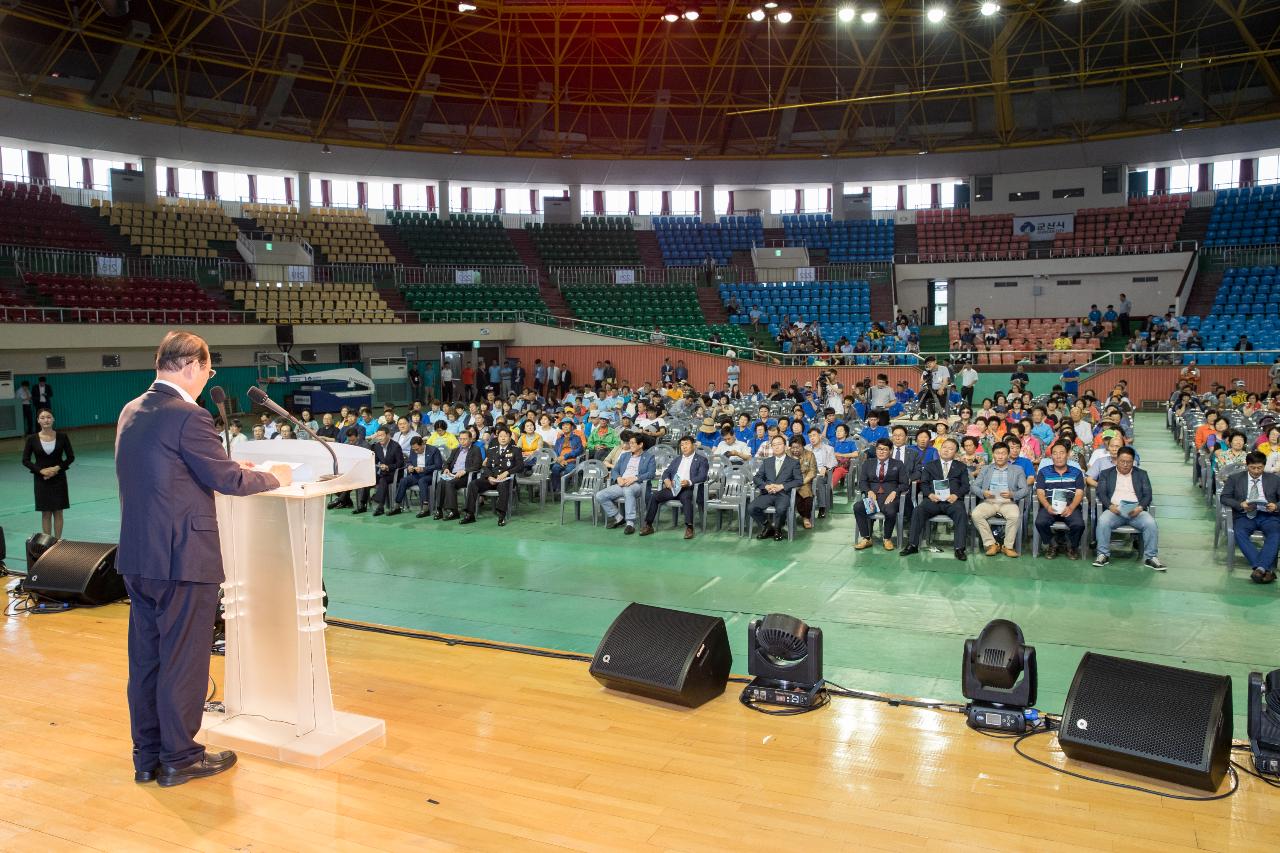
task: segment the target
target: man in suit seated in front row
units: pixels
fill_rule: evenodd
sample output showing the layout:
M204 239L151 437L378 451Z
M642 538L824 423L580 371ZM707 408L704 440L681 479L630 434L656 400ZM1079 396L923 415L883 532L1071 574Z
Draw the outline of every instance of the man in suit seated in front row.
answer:
M681 455L672 461L663 475L662 488L650 499L646 514L644 526L640 532L641 536L652 535L654 531L652 525L665 501L679 500L683 510L686 540L694 538L694 526L695 500L697 491L707 480L709 466L706 457L695 453L694 438L685 435L679 442Z
M883 548L888 551L894 550L893 536L896 526L900 496L909 485L904 464L892 456L894 448L892 441L885 437L875 442L875 457L863 461L858 470L858 488L863 497L854 503L854 512L859 540L855 546L855 550L864 550L872 545L873 513L878 512L883 513ZM867 498L874 498L874 505L869 511L865 502Z
M395 506L387 515L394 516L403 512L403 508L409 488L415 487L419 489L420 510L416 516L423 519L429 515L429 506L434 476L443 467L443 460L438 450L433 446L426 444L422 436L415 436L410 443L410 447L405 459L404 473L396 489Z
M498 491L495 509L499 526L505 526L516 475L524 466L521 451L511 440L510 430L503 424L496 428L496 444L490 446L477 476L469 483L466 493L465 514L459 524L470 524L476 521L475 514L481 492L491 489Z
M938 449L939 458L924 464L921 476L921 499L913 514L908 545L900 552L903 557L918 553L922 534L929 520L939 515L946 515L953 523L953 543L956 560L966 560L967 518L963 503L970 490L970 480L967 465L954 459L959 446L954 438L946 438Z
M1023 470L1010 462L1010 449L1005 443L995 443L991 449L993 464L984 467L977 477L976 490L982 501L974 507L971 517L978 532L986 555L993 556L1001 552L1008 557L1016 558L1018 553L1015 547L1020 529L1021 501L1029 489ZM989 521L994 516L1002 518L1005 524L1003 546L996 543Z
M436 486L437 493L433 501L435 509L433 516L436 520L455 520L459 518L458 507L458 491L465 491L471 480L481 469L483 457L480 447L473 442L470 430L463 429L457 436L458 445L449 455Z
M1233 527L1236 544L1253 569L1251 579L1254 583L1269 584L1276 580L1276 561L1280 546L1280 514L1276 513L1280 505L1280 476L1264 472L1267 456L1260 451L1254 450L1245 457L1246 469L1229 476L1220 495L1221 505L1233 512ZM1254 532L1261 532L1265 542L1260 550L1254 546L1251 537Z
M354 514L366 513L370 490L369 487L358 488L334 496L327 505L327 509L352 508ZM368 449L363 428L354 425L345 428L341 435L346 445ZM261 428L255 426L255 431Z
M749 509L754 522L761 526L761 532L756 538L763 540L771 537L777 541L785 539L785 528L791 508L791 494L803 482L799 463L786 452L787 442L781 435L775 435L771 440L771 456L762 460L752 482L760 492L751 502ZM770 525L766 511L769 507L774 509L774 523Z
M376 476L374 496L375 509L372 515L377 516L384 515L386 504L392 500L391 488L398 473L404 466L404 455L400 445L392 439L390 427L383 425L376 430L374 443L371 448L373 450Z

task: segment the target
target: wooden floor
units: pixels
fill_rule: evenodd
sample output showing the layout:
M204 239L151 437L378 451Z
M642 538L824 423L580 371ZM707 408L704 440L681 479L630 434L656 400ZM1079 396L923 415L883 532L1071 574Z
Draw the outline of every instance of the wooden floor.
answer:
M771 718L743 709L735 690L695 711L675 709L603 691L582 664L333 628L327 633L337 707L387 719L386 745L366 747L324 771L304 771L245 756L228 774L167 790L132 783L125 689L127 605L92 610L4 618L0 651L0 784L7 806L0 814L0 850L493 850L970 850L1274 850L1280 826L1280 794L1245 776L1236 797L1213 803L1179 802L1078 781L1035 766L1014 755L1009 743L973 734L958 715L840 698L823 711L797 718ZM1032 753L1063 762L1051 738L1030 742Z

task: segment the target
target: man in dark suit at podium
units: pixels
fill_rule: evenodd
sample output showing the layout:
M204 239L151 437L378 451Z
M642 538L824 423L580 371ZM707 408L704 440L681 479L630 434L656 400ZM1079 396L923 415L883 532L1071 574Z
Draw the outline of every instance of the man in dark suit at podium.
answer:
M121 505L121 529L116 565L130 597L128 702L130 710L136 783L158 780L165 788L222 772L236 763L234 752L207 753L193 738L200 728L209 675L209 661L220 583L224 580L214 492L245 497L291 483L290 467L280 464L267 474L245 469L227 456L208 412L194 402L214 373L207 344L195 334L171 331L160 344L156 357L156 381L147 391L124 407L118 420L115 454Z

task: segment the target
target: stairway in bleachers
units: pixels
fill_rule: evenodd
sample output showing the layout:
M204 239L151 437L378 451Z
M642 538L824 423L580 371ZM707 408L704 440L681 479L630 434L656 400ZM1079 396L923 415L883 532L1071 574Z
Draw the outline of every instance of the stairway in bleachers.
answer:
M518 255L520 264L528 268L537 270L539 294L551 314L558 317L573 318L574 313L558 288L551 281L528 231L521 229L507 229L507 234Z
M1184 316L1207 316L1212 310L1224 276L1224 271L1220 269L1209 269L1202 263L1193 282L1192 288L1182 312Z
M894 254L916 254L918 250L917 230L915 224L899 224L894 225Z
M890 329L894 320L894 304L892 278L891 272L886 271L885 275L872 277L870 281L870 305L871 319L873 323L883 323L886 330Z
M406 266L418 266L417 262L412 252L398 234L395 228L389 225L374 225L374 230L392 253L397 263Z
M1213 207L1191 207L1186 211L1176 237L1177 241L1194 241L1200 245L1204 244L1210 221L1213 211Z
M140 256L140 252L131 242L99 215L98 210L89 207L75 206L70 206L86 225L102 238L111 248L112 252L125 256Z
M650 230L635 231L636 239L640 254L641 262L647 269L661 269L664 265L664 260L661 248L658 242L655 232Z
M713 287L700 286L697 290L697 299L707 325L720 325L729 323L729 315L717 289Z

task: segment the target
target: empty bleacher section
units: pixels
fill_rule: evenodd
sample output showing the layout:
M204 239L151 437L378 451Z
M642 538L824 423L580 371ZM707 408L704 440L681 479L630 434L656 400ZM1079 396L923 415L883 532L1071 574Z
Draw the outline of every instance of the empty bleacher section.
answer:
M84 251L109 251L110 247L77 213L70 205L64 205L60 197L47 186L35 186L22 183L5 182L0 188L0 244L48 247Z
M281 324L345 323L387 323L398 322L394 312L371 283L258 282L246 281L227 281L224 287L236 304L253 313L261 322Z
M490 214L452 214L448 220L441 220L437 214L417 211L388 212L388 220L421 265L428 266L497 266L520 264L520 259L498 215Z
M545 313L549 310L540 295L538 286L533 284L515 285L486 285L418 284L407 287L404 291L405 302L410 310L419 312L423 322L452 322L479 319L471 312L482 311L522 310Z
M0 308L0 319L11 322L163 323L204 322L225 323L238 322L238 318L222 304L193 281L152 278L102 278L50 273L26 273L22 279L30 297L19 301L60 310ZM193 312L202 312L198 318Z
M854 342L868 333L872 325L870 314L870 284L866 280L750 283L720 285L720 298L727 304L733 298L743 309L730 317L730 322L739 326L751 324L750 312L753 307L760 309L762 322L775 337L784 319L794 322L819 323L823 337L831 346L843 336ZM905 344L893 336L874 343L873 352L905 352Z
M1280 245L1280 184L1254 187L1227 189L1217 193L1205 241L1206 246Z
M831 214L787 214L782 216L786 245L827 250L829 263L892 261L894 250L894 223L892 219L872 220L833 220Z
M694 266L704 264L710 256L720 266L727 266L734 251L749 251L753 246L764 242L763 224L759 216L724 216L716 223L702 223L697 216L655 216L652 221L666 266Z
M171 204L143 205L133 203L102 201L95 199L92 206L97 208L100 217L108 222L141 256L161 256L211 258L220 255L217 243L234 245L237 234L236 226L215 201L181 199Z
M673 345L681 345L676 336L708 341L714 337L724 344L739 347L749 346L748 337L739 327L731 325L708 325L699 306L696 287L692 285L653 285L575 284L561 287L565 297L579 320L633 328L633 339L651 339L655 327L670 338ZM702 345L695 348L705 351L710 350L708 346ZM578 328L589 330L590 326L579 323Z
M927 261L968 256L981 260L1023 259L1027 256L1029 237L1013 235L1012 214L995 214L983 216L971 216L968 209L918 211L916 220L918 250L921 260Z
M242 215L253 220L258 229L276 239L304 240L320 253L316 258L316 263L343 264L394 264L395 259L363 212L357 209L332 208L315 208L308 217L301 217L296 208L276 205L245 204Z
M1172 250L1190 202L1189 194L1171 196L1136 197L1123 207L1078 210L1074 218L1074 232L1056 235L1052 244L1056 255L1078 255L1163 252Z
M642 261L629 217L584 217L580 224L560 224L526 223L525 228L529 233L534 247L545 267L577 266L638 266Z
M994 346L987 346L981 339L976 343L977 364L1005 365L1017 363L1026 351L1047 351L1047 361L1051 364L1062 364L1073 360L1078 363L1092 357L1080 351L1092 352L1102 347L1102 339L1083 335L1074 338L1071 350L1053 351L1055 339L1067 326L1072 318L1016 318L1003 320L987 320L988 324L1003 322L1008 330L1008 337ZM960 335L969 322L952 320L947 324L951 351L961 351ZM1106 334L1110 333L1111 324L1106 322Z
M1233 350L1241 335L1246 335L1255 348L1255 352L1227 353L1204 356L1201 362L1226 365L1254 362L1272 363L1274 354L1261 351L1280 349L1280 268L1273 266L1229 267L1225 272L1211 312L1205 318L1191 317L1188 321L1193 328L1198 327L1206 350Z

